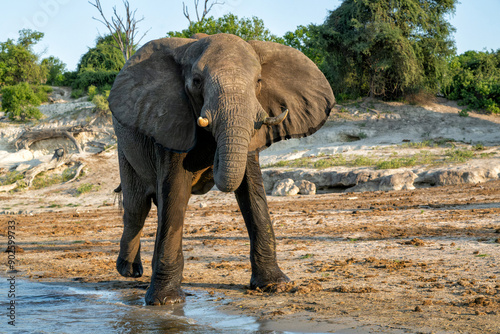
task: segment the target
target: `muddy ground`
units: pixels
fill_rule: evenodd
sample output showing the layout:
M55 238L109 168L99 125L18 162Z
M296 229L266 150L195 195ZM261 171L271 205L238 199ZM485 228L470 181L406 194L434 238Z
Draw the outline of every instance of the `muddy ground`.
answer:
M500 333L500 181L494 172L500 161L499 117L472 112L469 117L458 117L461 108L455 102L440 99L424 107L396 103L364 102L338 108L324 128L304 140L279 143L262 153L261 164L271 164L277 161L342 153L347 157L360 155L378 159L391 159L429 151L441 160L452 147L475 152L472 160L411 167L416 169L484 166L483 181L457 181L474 183L388 192L334 193L289 197L267 196L277 239L278 258L281 268L294 282L285 287L270 287L264 291L248 291L250 276L249 243L243 220L233 195L213 190L204 195L191 197L186 217L183 246L185 261L183 288L187 293L210 292L212 305L230 313L238 312L259 318L273 330L356 333L384 332L397 333ZM77 138L87 148L80 156L71 150L74 160L85 163L84 174L74 182L53 184L39 189L21 189L0 193L0 249L6 249L8 221L15 221L15 241L20 247L16 254L16 277L40 281L54 281L103 290L116 290L143 298L149 283L156 228L156 212L154 207L147 218L142 238L144 276L138 279L123 278L114 270L122 228L122 214L114 201L113 189L119 184L117 155L109 122L98 130L109 135ZM13 144L21 130L19 125L2 120L0 126L0 166L5 174L24 161L29 164L40 163L37 159L50 158L55 148L71 144L58 141L37 144L22 152L16 150ZM72 126L93 118L92 112L61 104L47 106L44 112L48 117L41 125ZM90 140L104 141L111 149L97 154L91 150ZM7 252L0 252L1 276L8 273ZM418 143L427 141L452 143L428 147ZM60 175L66 167L51 172ZM410 140L415 146L405 146Z
M440 187L407 191L360 193L335 193L293 197L268 197L278 243L278 256L281 267L294 282L278 291L272 287L264 291L249 291L250 267L248 258L249 244L244 224L233 196L216 191L192 198L187 213L183 245L185 260L183 289L187 291L203 290L213 294L213 304L229 312L241 312L280 324L291 321L305 330L334 331L344 328L355 328L358 332L499 333L500 327L500 180L481 184ZM138 279L124 278L116 273L115 264L122 227L121 214L117 207L105 203L74 208L66 207L28 215L0 215L0 232L4 250L8 220L16 221L17 263L17 277L40 281L57 281L109 290L118 289L126 293L144 296L151 274L151 261L156 230L155 209L150 212L143 231L142 246L144 276ZM7 253L1 253L0 263L6 269Z

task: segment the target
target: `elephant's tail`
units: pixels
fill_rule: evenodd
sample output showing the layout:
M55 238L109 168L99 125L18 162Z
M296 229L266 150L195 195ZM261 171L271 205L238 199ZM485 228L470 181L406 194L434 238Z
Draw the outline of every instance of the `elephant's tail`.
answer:
M114 201L114 203L115 205L117 201L118 203L118 205L121 212L123 209L123 195L122 188L121 184L115 189L114 190L115 196Z

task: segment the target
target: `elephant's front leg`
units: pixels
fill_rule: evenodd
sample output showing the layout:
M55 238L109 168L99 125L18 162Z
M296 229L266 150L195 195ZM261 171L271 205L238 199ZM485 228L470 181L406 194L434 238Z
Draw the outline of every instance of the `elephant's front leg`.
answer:
M269 213L263 182L262 176L259 164L258 153L252 152L248 155L246 171L241 185L235 192L236 197L247 228L250 240L250 256L252 272L250 286L252 289L265 287L267 284L289 282L290 280L278 267L276 255L276 241Z
M182 250L182 237L183 223L186 209L190 195L191 189L192 174L184 169L182 165L183 155L172 153L169 160L166 164L168 169L165 174L165 179L159 182L157 193L158 205L158 225L152 267L153 271L150 285L146 294L146 303L150 305L160 305L180 302L184 301L184 294L181 289L181 285L184 262Z

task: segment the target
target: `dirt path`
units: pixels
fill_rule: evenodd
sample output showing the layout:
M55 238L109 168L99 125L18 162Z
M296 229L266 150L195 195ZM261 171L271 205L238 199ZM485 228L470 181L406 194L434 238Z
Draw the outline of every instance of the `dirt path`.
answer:
M406 191L330 194L281 198L270 197L269 202L278 241L278 254L281 267L295 282L280 291L247 291L250 275L249 244L243 221L233 196L214 191L192 198L188 210L184 233L185 266L183 288L188 291L200 289L214 294L214 303L231 312L241 312L279 323L290 321L318 326L323 331L354 327L360 332L499 333L500 324L500 180L482 184L443 187ZM94 286L98 289L119 289L144 296L151 274L151 262L156 226L154 210L150 213L143 231L142 248L145 273L141 279L129 279L119 276L114 268L122 226L120 212L114 207L93 205L76 210L70 209L27 215L0 215L1 248L6 248L7 221L16 221L16 240L23 250L17 254L19 277L42 281L56 281ZM0 262L5 269L7 253L1 253Z

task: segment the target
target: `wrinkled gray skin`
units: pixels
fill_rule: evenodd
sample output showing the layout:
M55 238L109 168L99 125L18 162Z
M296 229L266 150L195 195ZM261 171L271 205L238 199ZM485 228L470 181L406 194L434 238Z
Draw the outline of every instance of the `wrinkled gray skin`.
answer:
M127 63L118 76L109 97L117 139L124 212L124 227L116 269L125 277L140 277L143 272L140 253L140 234L153 201L158 208L158 224L154 251L151 283L146 294L146 304L168 304L184 300L181 284L183 267L182 232L185 210L191 194L203 194L210 190L215 183L221 191L234 192L245 222L250 240L251 288L263 287L269 284L289 281L288 277L279 269L276 258L276 244L265 195L259 163L258 152L278 140L307 136L322 126L335 102L330 86L316 66L299 51L275 43L254 41L246 42L233 35L220 34L211 36L198 36L194 39L169 38L152 41L143 46ZM290 112L282 123L269 126L263 124L264 118L279 116L286 108ZM199 116L208 119L209 125L203 128L195 125Z

